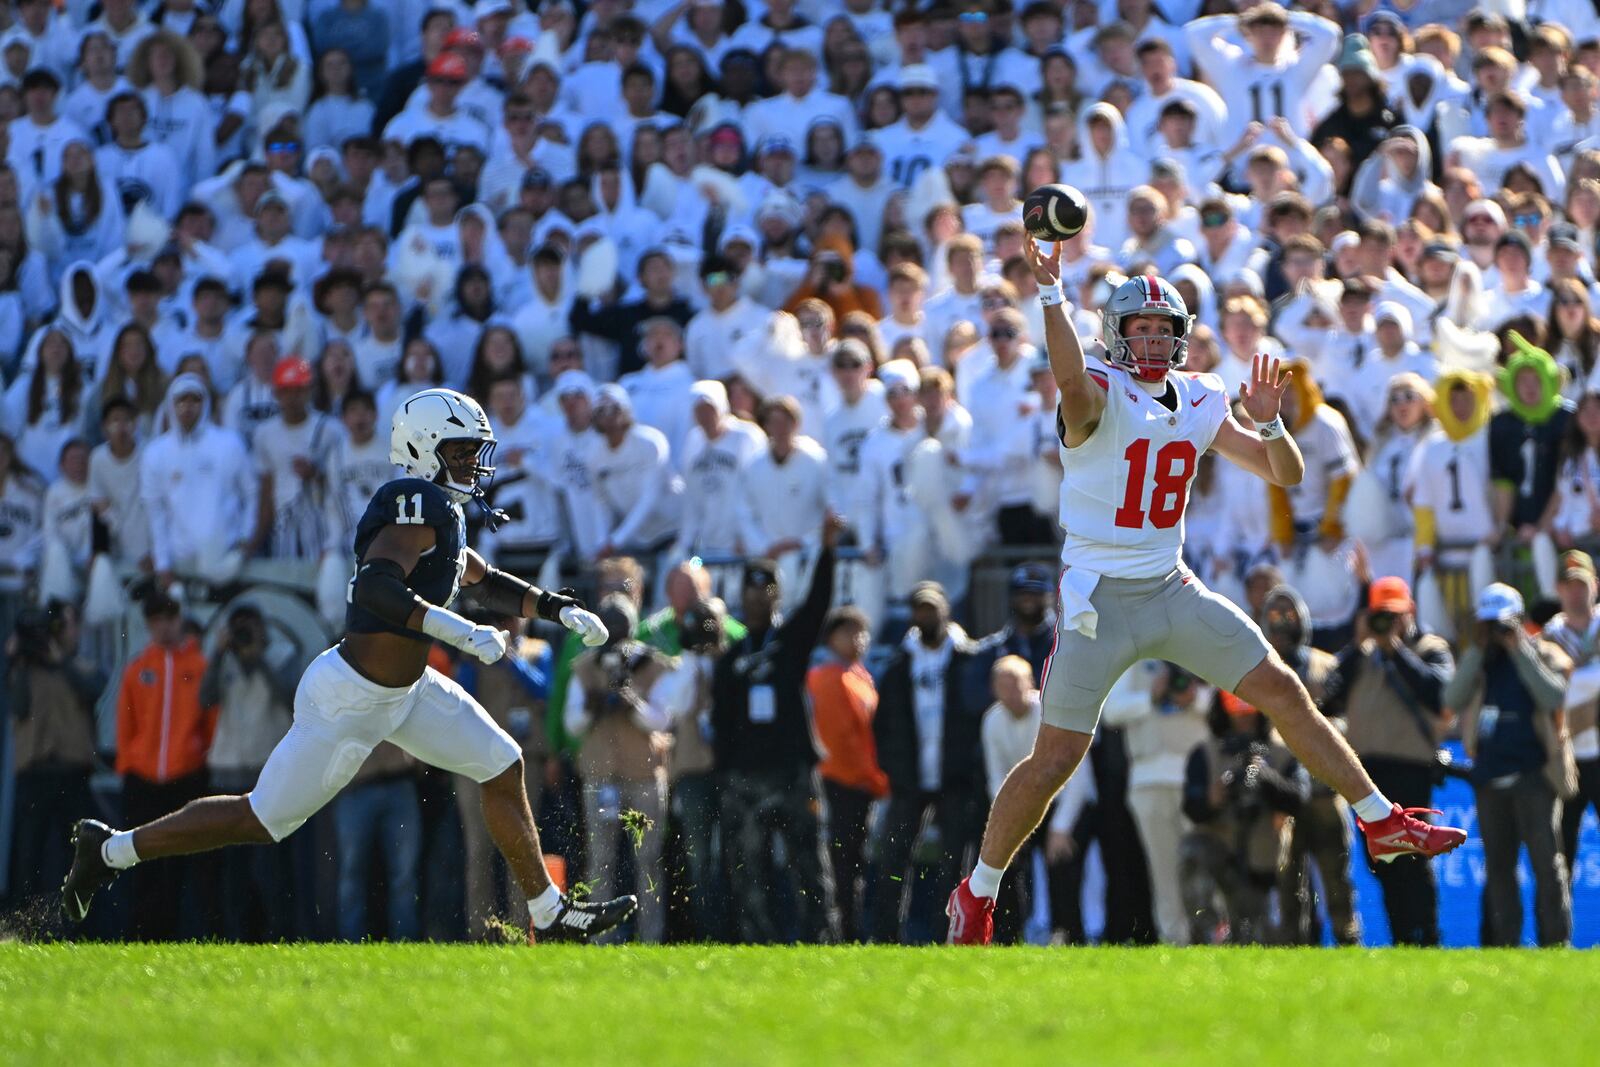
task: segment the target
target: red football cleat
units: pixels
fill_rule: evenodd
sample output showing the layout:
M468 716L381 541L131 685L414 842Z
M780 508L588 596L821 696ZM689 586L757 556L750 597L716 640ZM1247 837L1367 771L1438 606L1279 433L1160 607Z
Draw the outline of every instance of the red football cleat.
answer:
M988 945L992 942L994 899L975 896L970 888L970 879L964 879L949 897L946 913L950 920L947 943L953 945Z
M1394 807L1388 817L1370 824L1356 820L1366 838L1369 854L1375 861L1389 863L1404 855L1436 856L1450 851L1461 845L1467 837L1465 830L1449 827L1435 826L1415 816L1423 814L1443 814L1435 809Z

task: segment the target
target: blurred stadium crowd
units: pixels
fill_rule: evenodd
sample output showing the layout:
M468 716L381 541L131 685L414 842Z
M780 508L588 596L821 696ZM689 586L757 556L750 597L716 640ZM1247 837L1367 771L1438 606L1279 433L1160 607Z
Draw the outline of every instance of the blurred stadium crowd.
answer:
M1309 474L1287 493L1205 460L1188 502L1188 565L1251 611L1396 801L1425 806L1442 774L1469 776L1487 865L1483 942L1519 943L1518 854L1527 851L1540 942L1570 937L1569 871L1585 806L1600 802L1594 547L1600 539L1600 13L1583 0L1328 0L1240 7L1230 0L962 0L888 8L874 0L164 0L16 0L0 19L0 633L5 659L0 771L0 899L27 916L61 879L69 820L99 810L127 826L212 790L246 790L287 724L298 671L341 629L353 522L388 477L388 416L412 393L443 382L482 401L501 439L493 499L512 521L472 542L498 565L583 590L620 639L593 653L535 627L493 668L436 657L523 744L548 850L598 892L635 884L646 903L632 934L644 939L939 940L944 894L969 864L992 790L1031 744L1054 623L1060 465L1034 278L1021 257L1020 196L1046 181L1070 182L1092 203L1091 226L1064 247L1063 282L1083 337L1099 337L1097 308L1120 277L1154 271L1174 281L1196 318L1188 364L1237 388L1257 351L1295 361L1289 421ZM1064 790L1001 910L1003 937L1048 914L1044 937L1083 941L1086 855L1107 941L1355 940L1348 810L1305 776L1251 708L1153 662L1118 684L1087 769ZM471 783L428 772L384 747L331 809L284 845L135 870L91 924L96 936L479 938L520 908L481 826ZM1395 939L1437 943L1437 894L1425 865L1378 871ZM739 619L780 616L775 638L753 648ZM1436 754L1447 736L1462 739L1472 762L1447 768Z

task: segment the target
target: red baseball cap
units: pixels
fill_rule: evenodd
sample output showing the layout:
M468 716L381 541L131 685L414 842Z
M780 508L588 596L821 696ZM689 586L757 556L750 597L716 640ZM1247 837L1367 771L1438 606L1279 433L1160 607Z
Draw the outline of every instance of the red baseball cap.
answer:
M310 363L299 356L288 356L281 359L274 368L272 382L274 388L286 388L309 387L313 382L313 372Z
M449 32L444 41L444 49L467 48L482 50L483 46L479 36L473 29L458 27Z
M449 51L443 51L428 66L426 74L429 79L442 79L465 83L469 76L466 61L459 55Z
M1225 711L1231 716L1240 716L1255 713L1257 709L1232 693L1224 690L1221 694L1221 702Z
M1368 605L1369 611L1376 612L1401 613L1412 611L1414 607L1410 590L1406 581L1398 576L1380 577L1369 586Z

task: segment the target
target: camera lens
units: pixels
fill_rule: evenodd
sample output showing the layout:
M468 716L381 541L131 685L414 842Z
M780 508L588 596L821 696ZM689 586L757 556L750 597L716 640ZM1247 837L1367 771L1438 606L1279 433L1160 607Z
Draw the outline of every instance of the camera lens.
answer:
M1369 629L1375 634L1387 634L1392 628L1396 617L1391 613L1385 612L1373 613L1369 618Z

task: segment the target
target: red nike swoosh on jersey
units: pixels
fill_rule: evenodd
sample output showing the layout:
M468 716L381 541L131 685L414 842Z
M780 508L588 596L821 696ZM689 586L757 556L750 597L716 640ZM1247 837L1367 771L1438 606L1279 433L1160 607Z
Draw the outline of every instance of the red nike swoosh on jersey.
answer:
M1199 398L1191 401L1191 407L1198 407L1206 399L1205 395Z

